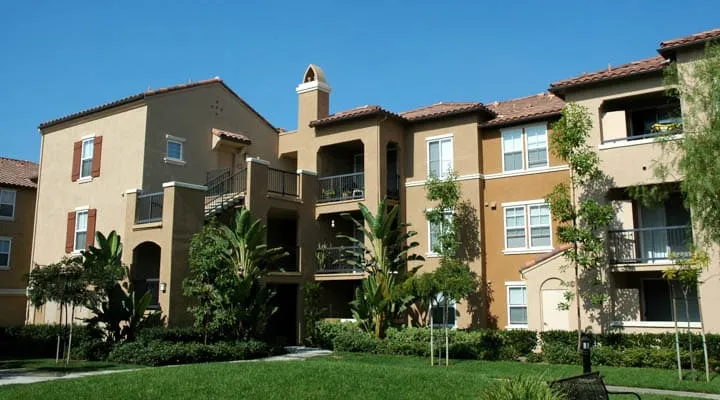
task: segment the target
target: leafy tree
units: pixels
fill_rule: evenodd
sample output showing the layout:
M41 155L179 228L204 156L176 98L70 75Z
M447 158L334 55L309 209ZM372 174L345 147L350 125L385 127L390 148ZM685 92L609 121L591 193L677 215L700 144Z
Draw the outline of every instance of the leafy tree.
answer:
M304 341L310 345L314 345L316 342L318 331L317 324L321 321L321 316L325 309L321 304L322 287L319 282L309 281L302 285L304 304Z
M355 294L355 299L350 303L354 315L367 330L372 330L377 338L383 338L388 324L398 319L407 309L414 299L403 290L403 282L420 267L407 271L407 262L424 260L421 256L410 254L410 250L418 246L417 242L407 242L418 233L406 230L410 226L399 221L399 207L395 205L388 209L385 198L379 202L377 211L374 215L364 204L358 204L364 219L356 220L348 214L342 214L352 221L358 230L364 233L364 241L345 235L337 235L351 242L356 250L349 250L345 262L363 268L368 274Z
M589 133L592 127L592 121L587 109L575 103L569 103L563 108L561 118L552 125L551 150L559 158L568 164L570 172L570 182L556 185L546 198L554 218L558 222L557 235L560 243L572 245L564 254L574 272L573 291L565 292L568 300L575 299L577 323L577 347L580 351L582 330L581 305L582 300L595 307L601 307L606 297L602 290L602 268L605 264L605 244L602 235L613 220L615 213L611 204L603 203L599 200L600 193L604 194L604 188L597 187L606 181L600 169L598 155L588 143ZM566 303L559 306L566 308L570 305ZM582 284L589 281L593 283L589 285Z
M288 255L282 248L268 248L266 241L266 226L258 219L253 218L248 210L243 208L236 212L232 228L219 224L214 221L204 227L202 231L195 235L191 243L190 256L190 275L184 282L185 295L195 297L198 303L188 309L195 315L195 324L205 330L206 340L208 332L215 332L236 338L260 337L264 333L269 320L276 310L271 301L275 293L262 280L278 260Z

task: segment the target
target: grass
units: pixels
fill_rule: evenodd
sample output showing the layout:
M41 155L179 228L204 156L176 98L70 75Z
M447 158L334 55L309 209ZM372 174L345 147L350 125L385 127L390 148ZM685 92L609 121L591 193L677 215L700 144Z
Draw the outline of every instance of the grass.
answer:
M23 369L28 372L33 373L43 373L48 372L52 373L65 372L86 372L102 370L109 370L135 368L139 368L139 366L118 364L114 363L106 362L70 361L68 365L61 361L58 365L54 359L23 359L21 360L0 360L0 370L7 369Z
M0 399L81 399L88 398L121 399L169 398L184 399L206 398L211 399L235 398L256 399L414 399L462 399L475 398L494 383L493 377L518 375L524 373L541 373L545 379L576 374L578 367L530 365L517 363L496 363L473 361L455 361L450 368L428 366L425 359L413 357L341 354L306 361L225 363L198 364L177 367L149 368L138 371L24 385L0 386ZM626 369L625 374L631 373L643 383L646 370ZM615 384L621 384L623 370L612 375ZM642 395L642 399L659 400L673 397ZM650 378L660 376L656 371L650 370ZM673 371L662 371L666 375Z

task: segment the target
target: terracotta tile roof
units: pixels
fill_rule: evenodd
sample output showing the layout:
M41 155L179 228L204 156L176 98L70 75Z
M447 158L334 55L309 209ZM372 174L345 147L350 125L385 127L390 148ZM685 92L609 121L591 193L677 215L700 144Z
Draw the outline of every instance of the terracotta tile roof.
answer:
M551 83L549 91L556 92L566 88L578 86L621 78L662 70L667 65L667 61L662 56L657 56L651 58L645 59L614 67L609 67L605 69L591 73L586 73L580 76Z
M211 133L216 136L221 138L239 143L246 144L251 144L251 139L246 136L242 134L226 131L214 128L212 128Z
M478 102L440 102L430 105L414 109L400 113L402 117L409 121L420 121L435 118L474 112L482 111L492 115L494 113L483 104Z
M572 248L572 244L564 244L552 250L551 252L542 254L536 257L532 260L526 262L522 268L519 268L521 272L533 266L551 258L558 254L563 252L568 249Z
M0 185L7 185L20 187L33 188L37 188L38 164L30 161L12 159L8 158L0 157Z
M480 125L485 127L502 125L550 117L560 115L565 102L554 94L545 92L537 95L503 101L490 103L487 107L497 115L495 118Z
M277 131L275 127L224 83L220 77L215 77L210 79L193 82L157 89L150 89L146 91L97 106L41 123L38 128L41 130L61 123L123 105L132 103L152 96L213 84L220 84L242 103L246 106L271 128Z
M309 122L309 127L323 126L331 124L336 122L362 118L375 115L382 115L397 118L401 118L396 114L388 111L377 105L366 105L335 113L327 117Z
M714 39L720 39L720 28L706 31L675 39L664 41L660 43L660 48L658 51L662 54L668 53L670 49L675 49L681 47L702 43Z

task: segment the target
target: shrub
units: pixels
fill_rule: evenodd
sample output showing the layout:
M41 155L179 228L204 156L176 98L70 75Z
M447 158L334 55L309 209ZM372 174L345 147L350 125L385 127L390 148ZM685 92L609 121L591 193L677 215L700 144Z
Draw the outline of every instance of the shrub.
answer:
M137 333L136 340L141 341L160 341L176 343L204 343L205 337L205 332L201 329L193 327L179 327L175 328L159 327L145 328ZM207 339L208 343L214 343L230 339L217 332L209 332Z
M353 323L336 322L320 321L317 325L317 330L316 345L321 348L332 350L334 340L340 333L345 332L361 331L357 324Z
M542 377L531 375L519 376L511 380L501 380L494 383L480 394L481 400L561 400L566 398L558 391L552 389Z
M114 347L114 343L100 339L92 339L90 340L86 340L81 342L76 345L74 343L72 350L72 358L89 361L106 361L110 353Z
M54 358L56 353L57 338L59 332L67 339L68 331L63 332L63 327L60 325L24 325L26 326L6 327L0 327L0 357L47 358ZM73 347L77 347L82 346L85 341L96 340L100 338L101 333L86 326L77 325L73 327Z
M551 364L578 364L581 360L580 355L574 346L559 344L545 344L543 347L544 360Z
M538 342L538 334L534 331L522 329L516 330L508 330L503 332L507 343L514 351L517 356L526 356L532 353L536 347Z
M137 341L139 342L127 342L114 347L107 360L119 363L154 366L237 360L254 359L268 356L274 353L274 349L265 343L256 341L234 342L222 342L211 344L151 341L147 342Z
M378 344L379 340L365 332L359 330L357 331L345 331L337 335L333 341L333 347L336 351L353 352L375 353L378 349Z

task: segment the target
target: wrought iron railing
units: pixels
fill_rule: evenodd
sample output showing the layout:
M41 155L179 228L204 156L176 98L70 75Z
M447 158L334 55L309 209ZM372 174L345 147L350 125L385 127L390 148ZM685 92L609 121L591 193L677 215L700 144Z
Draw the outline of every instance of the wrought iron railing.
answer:
M364 172L353 173L324 177L318 179L319 189L319 197L318 202L329 202L364 198Z
M668 129L644 134L636 135L625 136L617 138L603 140L602 143L605 144L637 140L655 138L671 135L683 134L682 125L674 126Z
M608 231L609 260L611 264L643 263L666 262L674 258L684 258L689 257L692 243L692 231L689 225L658 227L618 230L612 230Z
M139 224L161 221L162 219L163 205L163 192L146 194L137 196L135 222Z
M285 196L292 196L297 197L299 196L298 187L298 177L297 173L272 168L268 168L268 192L278 194Z
M213 170L206 172L206 186L213 185L218 182L222 181L228 178L231 174L231 168L221 168Z
M246 175L246 168L239 171L226 177L219 177L210 182L206 185L208 189L205 196L206 197L205 206L206 213L218 209L223 208L228 202L237 200L240 195L246 191L247 182Z
M331 274L332 273L361 273L365 271L362 265L363 257L362 248L359 246L338 246L336 247L321 247L317 249L318 270L317 273ZM359 265L355 265L351 260L356 260Z

